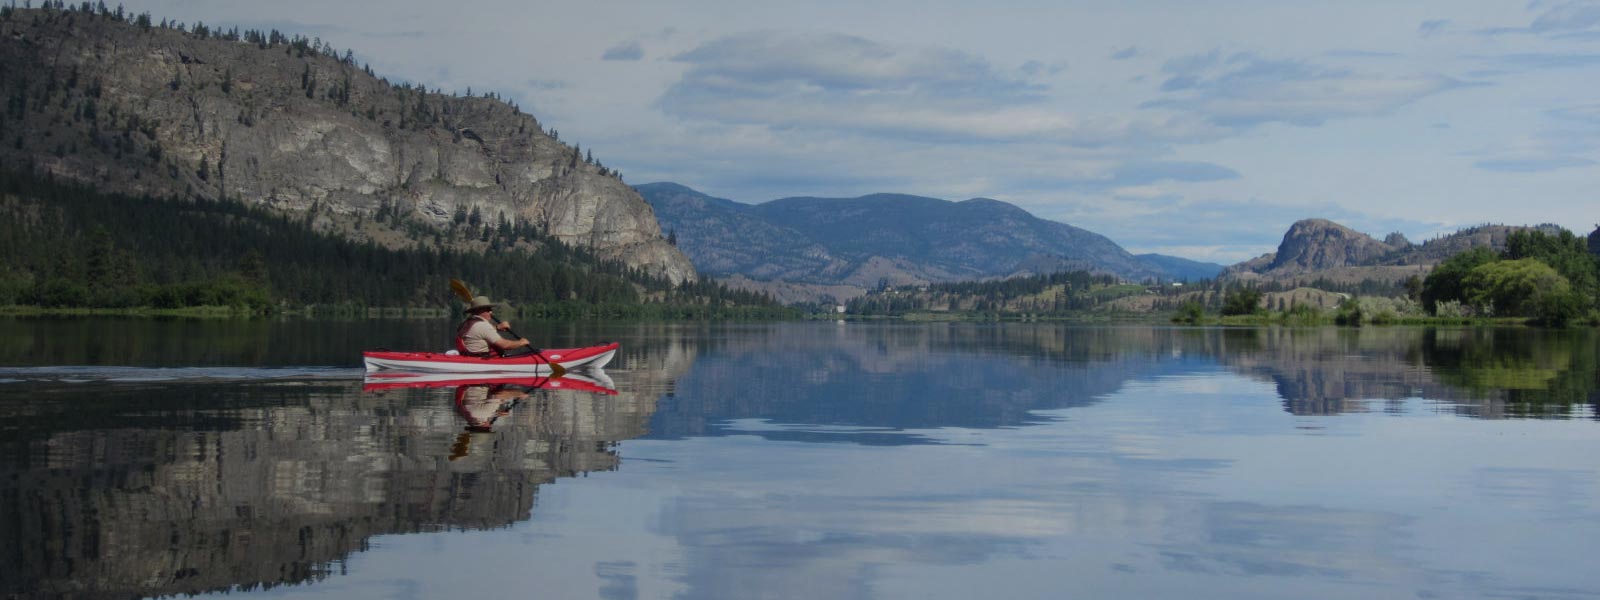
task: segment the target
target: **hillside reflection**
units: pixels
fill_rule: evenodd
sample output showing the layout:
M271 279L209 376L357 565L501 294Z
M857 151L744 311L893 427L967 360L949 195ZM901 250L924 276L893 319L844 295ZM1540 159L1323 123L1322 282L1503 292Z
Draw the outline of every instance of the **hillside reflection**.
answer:
M124 597L256 588L318 580L342 568L342 561L377 535L441 530L498 528L529 519L539 486L558 478L617 468L616 442L641 435L655 403L647 397L599 393L594 383L574 380L557 387L547 380L475 386L421 387L363 391L358 382L306 382L48 387L24 393L9 389L0 402L3 453L0 463L0 557L0 596L65 595L88 597ZM459 398L472 399L481 389L484 397L516 398L492 411L493 425L471 421Z

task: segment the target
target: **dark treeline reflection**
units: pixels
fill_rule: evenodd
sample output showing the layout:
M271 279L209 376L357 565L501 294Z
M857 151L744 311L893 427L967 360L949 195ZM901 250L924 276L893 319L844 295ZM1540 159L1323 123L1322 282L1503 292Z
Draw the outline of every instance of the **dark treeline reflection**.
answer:
M616 442L643 434L654 400L539 388L500 409L493 426L469 429L451 389L405 389L363 393L359 382L278 381L236 384L10 384L0 388L0 561L0 596L134 597L274 586L318 580L340 569L344 559L379 534L501 527L530 518L537 487L556 478L617 467Z

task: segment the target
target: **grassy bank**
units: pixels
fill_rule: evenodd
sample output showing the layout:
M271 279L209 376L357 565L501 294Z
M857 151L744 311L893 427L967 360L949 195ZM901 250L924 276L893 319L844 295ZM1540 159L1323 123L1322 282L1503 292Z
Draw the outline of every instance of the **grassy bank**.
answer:
M1208 316L1195 320L1170 319L1175 323L1193 325L1255 326L1271 325L1286 326L1342 326L1348 324L1339 322L1335 315L1306 316L1283 313L1218 316ZM1403 316L1405 317L1374 318L1361 322L1361 326L1503 326L1528 325L1529 318L1481 318L1457 317Z
M207 306L176 308L133 307L129 308L78 308L46 307L23 305L0 306L0 317L56 317L79 316L101 316L183 318L240 318L254 316L254 311L228 306Z

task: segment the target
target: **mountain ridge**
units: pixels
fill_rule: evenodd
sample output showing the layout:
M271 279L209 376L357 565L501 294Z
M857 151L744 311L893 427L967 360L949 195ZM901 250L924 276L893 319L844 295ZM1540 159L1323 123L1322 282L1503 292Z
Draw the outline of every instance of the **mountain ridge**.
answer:
M687 254L705 274L722 277L743 276L746 282L777 281L825 286L850 285L863 291L885 285L901 285L992 278L1080 269L1114 274L1131 279L1188 279L1205 264L1188 261L1190 271L1176 277L1163 264L1139 259L1102 235L1063 223L1041 219L1014 205L985 197L956 201L905 194L880 193L851 198L792 196L754 205L713 197L678 183L660 182L635 186Z

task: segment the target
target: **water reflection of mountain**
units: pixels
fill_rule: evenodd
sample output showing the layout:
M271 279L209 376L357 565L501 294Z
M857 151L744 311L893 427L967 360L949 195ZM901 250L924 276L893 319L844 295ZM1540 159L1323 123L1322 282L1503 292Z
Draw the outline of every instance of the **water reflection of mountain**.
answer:
M1171 354L1175 339L1187 336L1182 330L1138 328L1078 328L1054 326L890 325L879 326L852 324L830 328L800 323L748 329L739 335L718 336L703 349L692 370L677 380L674 391L660 402L651 425L651 436L670 438L707 435L754 434L773 439L891 444L923 443L924 439L904 431L950 427L987 428L1017 426L1042 420L1036 411L1089 405L1132 379L1193 371L1206 365ZM754 428L727 425L740 420L758 420Z
M615 442L641 435L653 409L653 397L540 390L515 408L489 433L465 434L448 389L417 389L362 395L359 383L295 382L104 387L68 386L0 390L0 541L0 596L41 594L89 597L132 597L272 586L321 579L375 535L449 529L492 529L530 518L537 487L556 478L617 467Z

